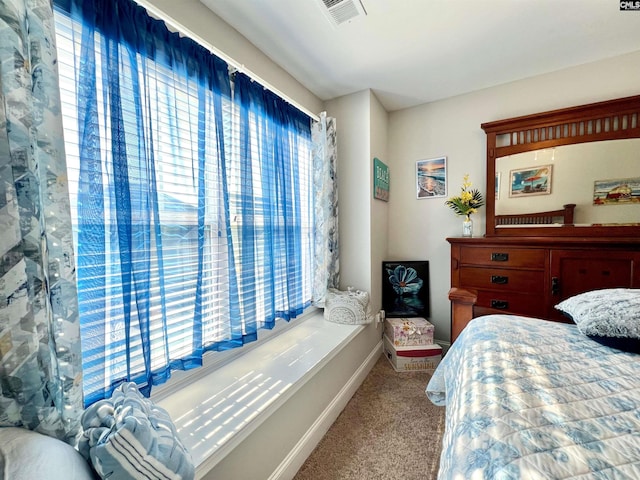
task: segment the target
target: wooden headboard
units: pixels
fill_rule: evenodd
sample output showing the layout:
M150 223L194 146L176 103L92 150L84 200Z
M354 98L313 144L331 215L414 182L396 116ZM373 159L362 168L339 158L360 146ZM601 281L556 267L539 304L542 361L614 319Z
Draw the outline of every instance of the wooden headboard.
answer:
M565 204L563 209L525 214L517 214L495 215L496 225L540 225L558 223L568 226L573 225L574 221L574 214L575 204Z

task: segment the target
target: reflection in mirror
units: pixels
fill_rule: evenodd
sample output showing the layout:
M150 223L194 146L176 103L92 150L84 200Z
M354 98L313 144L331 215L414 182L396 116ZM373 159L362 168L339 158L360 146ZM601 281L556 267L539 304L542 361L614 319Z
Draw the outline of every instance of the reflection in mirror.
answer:
M632 138L558 146L553 148L520 153L496 159L496 188L495 215L505 215L529 213L562 209L564 204L576 204L574 215L574 225L613 224L640 223L640 139Z

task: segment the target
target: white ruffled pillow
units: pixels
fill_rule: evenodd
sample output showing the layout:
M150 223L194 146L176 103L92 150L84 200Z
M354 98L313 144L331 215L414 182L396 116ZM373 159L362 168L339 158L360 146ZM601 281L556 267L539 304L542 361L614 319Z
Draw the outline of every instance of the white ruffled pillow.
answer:
M360 324L370 323L372 319L369 304L369 296L368 292L357 290L350 288L346 291L342 291L335 289L329 288L325 296L324 315L325 320L335 323L355 325Z

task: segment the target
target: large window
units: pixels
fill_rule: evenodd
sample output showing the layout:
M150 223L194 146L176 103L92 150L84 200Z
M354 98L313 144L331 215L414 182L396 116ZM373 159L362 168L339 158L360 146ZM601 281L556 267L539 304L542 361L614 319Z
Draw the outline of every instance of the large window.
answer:
M310 118L241 74L230 76L226 63L189 40L172 33L129 0L70 1L57 4L56 21L59 68L74 241L76 253L82 341L85 403L89 404L110 394L121 381L135 381L145 391L169 378L171 369L201 366L204 351L234 348L257 338L257 329L273 327L276 320L296 318L311 302L313 217Z

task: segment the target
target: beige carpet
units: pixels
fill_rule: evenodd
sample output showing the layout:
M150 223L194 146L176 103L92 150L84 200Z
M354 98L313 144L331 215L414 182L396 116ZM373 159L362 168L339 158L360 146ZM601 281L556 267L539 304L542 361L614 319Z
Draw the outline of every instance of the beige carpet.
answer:
M294 480L392 479L413 480L436 480L444 426L444 408L434 406L425 395L424 391L430 377L430 373L422 372L396 373L386 358L382 355L372 370L338 418L295 476Z

